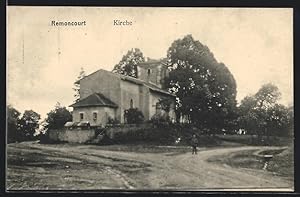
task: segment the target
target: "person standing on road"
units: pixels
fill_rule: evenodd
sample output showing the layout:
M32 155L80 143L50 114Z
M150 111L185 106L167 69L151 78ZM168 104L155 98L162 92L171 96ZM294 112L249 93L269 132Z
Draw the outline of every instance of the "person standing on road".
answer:
M197 154L198 139L197 138L195 134L193 134L191 141L192 150L192 154Z

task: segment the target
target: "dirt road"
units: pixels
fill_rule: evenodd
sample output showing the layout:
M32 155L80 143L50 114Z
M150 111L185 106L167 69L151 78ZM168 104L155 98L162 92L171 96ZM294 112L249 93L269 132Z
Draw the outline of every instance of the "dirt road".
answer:
M34 190L38 189L43 190L51 189L58 190L81 189L85 190L110 189L165 189L196 190L223 189L244 190L254 189L259 190L263 188L269 190L293 189L293 181L275 175L267 171L259 170L235 168L225 165L209 162L206 159L216 156L221 157L225 155L236 151L260 149L268 149L265 147L245 147L200 149L198 155L193 155L189 152L180 152L175 149L157 153L137 152L104 150L101 146L83 145L42 145L37 143L25 142L26 143L10 144L8 148L7 188L10 190L21 189Z

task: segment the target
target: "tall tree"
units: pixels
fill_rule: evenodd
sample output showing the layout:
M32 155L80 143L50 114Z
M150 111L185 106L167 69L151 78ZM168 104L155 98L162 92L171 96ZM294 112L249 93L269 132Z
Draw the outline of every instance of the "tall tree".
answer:
M47 129L59 129L63 128L65 123L72 120L72 116L71 112L66 109L66 107L61 106L60 103L57 103L55 107L56 108L52 110L47 114L46 123Z
M277 103L279 99L281 94L276 86L270 83L263 85L258 91L255 95L246 97L241 101L241 105L239 107L239 116L238 120L241 127L245 129L250 133L258 135L260 139L264 134L268 137L271 135L284 136L291 135L293 130L293 113L292 108L285 107L285 106Z
M291 108L287 108L286 106L279 104L275 104L275 105L269 108L268 107L267 114L267 120L266 118L268 134L270 135L283 136L292 136L293 132L293 113L291 110Z
M211 128L215 128L215 130L226 127L226 123L229 122L229 119L233 119L236 106L236 83L233 76L225 65L225 64L217 62L213 54L208 47L193 39L192 35L188 35L181 39L175 40L172 44L167 53L168 64L168 68L170 71L168 79L166 81L166 87L177 96L177 108L176 112L186 116L190 119L190 122L194 123L201 127Z
M259 108L267 110L269 108L275 105L280 98L281 94L279 91L278 87L271 83L267 83L262 86L255 95L255 97L257 101L257 105Z
M18 128L18 124L20 119L20 115L21 113L12 106L10 105L8 105L7 108L7 139L8 143L17 142L15 141L20 141L20 134Z
M35 139L35 135L34 135L39 126L40 115L34 111L32 110L25 110L20 120L20 123L19 128L22 133L24 140L31 140Z
M80 85L79 80L80 80L86 76L86 74L83 68L81 66L81 68L78 78L77 76L77 80L75 81L73 89L75 92L74 94L75 102L78 102L80 98Z
M116 73L133 77L137 78L138 76L137 65L140 63L145 61L143 54L140 49L136 48L129 50L126 55L124 55L120 62L118 64L117 63L112 71L112 72Z
M259 126L257 126L261 124L261 119L259 119L257 108L257 102L256 98L252 95L253 96L247 96L242 100L240 105L238 109L239 114L238 121L239 124L241 128L246 129L249 134L258 134L258 130Z

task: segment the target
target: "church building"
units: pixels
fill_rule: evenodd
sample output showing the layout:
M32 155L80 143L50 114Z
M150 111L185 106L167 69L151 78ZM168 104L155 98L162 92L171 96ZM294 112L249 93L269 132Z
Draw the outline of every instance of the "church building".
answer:
M175 120L175 96L162 88L162 84L164 83L165 78L168 74L168 70L166 65L163 61L153 60L149 60L137 66L138 71L137 78L122 75L101 69L83 78L76 83L80 83L80 100L69 107L73 107L73 122L80 122L85 121L89 122L91 126L105 126L108 122L109 118L116 119L121 123L126 123L126 120L124 116L124 110L132 108L138 108L143 113L145 120L150 120L152 116L160 110L162 110L159 104L159 100L167 99L171 101L169 113L171 120Z

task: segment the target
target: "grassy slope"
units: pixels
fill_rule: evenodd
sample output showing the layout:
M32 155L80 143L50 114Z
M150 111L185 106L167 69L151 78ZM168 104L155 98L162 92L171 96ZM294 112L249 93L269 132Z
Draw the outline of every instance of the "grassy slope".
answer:
M224 157L213 157L208 160L210 162L215 162L223 164L226 164L230 166L241 168L262 169L264 165L264 162L261 157L258 156L253 153L257 151L255 150L246 150L248 151L244 151L228 154L230 155L224 155ZM272 160L269 163L267 170L276 174L279 176L286 177L292 179L293 179L294 175L294 159L293 148L291 145L290 147L286 149L280 153L274 156ZM268 152L264 151L264 155Z

